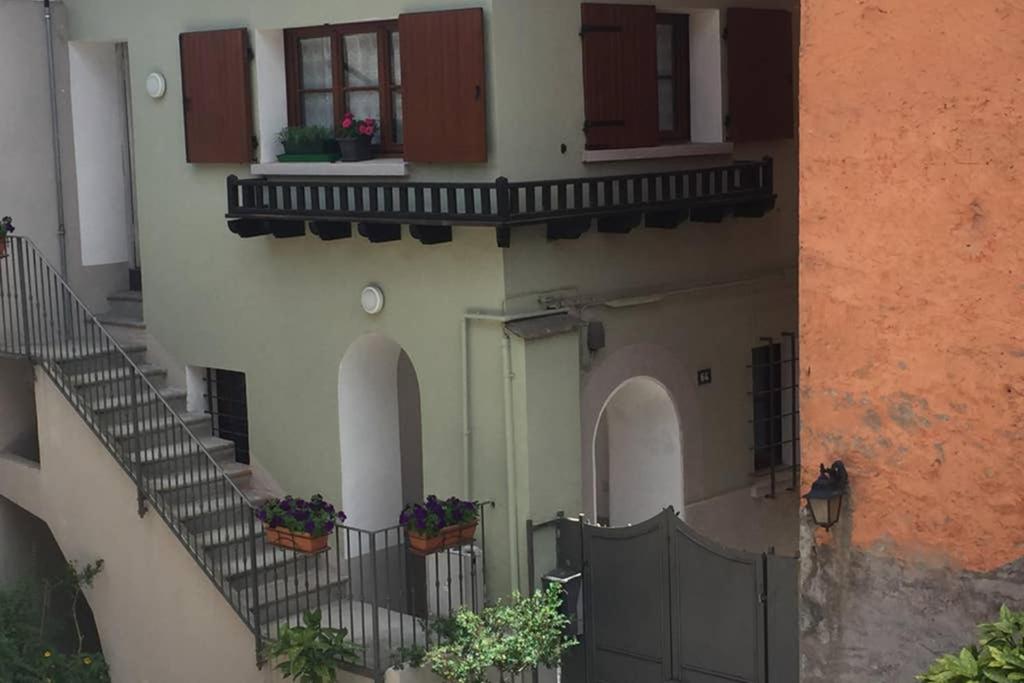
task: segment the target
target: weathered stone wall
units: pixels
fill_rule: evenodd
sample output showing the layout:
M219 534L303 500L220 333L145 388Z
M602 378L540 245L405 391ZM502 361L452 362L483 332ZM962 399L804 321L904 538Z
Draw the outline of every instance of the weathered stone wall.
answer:
M801 199L800 264L805 490L822 462L843 458L851 474L851 504L831 536L805 527L802 535L803 681L909 681L940 651L971 639L973 622L992 616L1002 601L1024 607L1024 585L1015 562L1024 554L1024 492L1016 477L1024 434L1024 202L1019 169L1024 149L1024 40L1024 5L1011 1L805 0L803 4L800 91Z

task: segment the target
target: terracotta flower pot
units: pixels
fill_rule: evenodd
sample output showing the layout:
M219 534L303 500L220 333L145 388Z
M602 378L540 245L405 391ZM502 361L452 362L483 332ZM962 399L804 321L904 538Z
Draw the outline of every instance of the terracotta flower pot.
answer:
M328 548L328 534L317 536L302 532L294 532L288 529L281 527L272 528L264 523L265 538L268 543L284 548L306 553L316 553Z
M428 555L449 548L465 544L473 540L478 523L474 521L469 523L445 527L440 530L437 535L429 537L422 535L415 531L411 530L407 532L410 548L413 553L419 555Z

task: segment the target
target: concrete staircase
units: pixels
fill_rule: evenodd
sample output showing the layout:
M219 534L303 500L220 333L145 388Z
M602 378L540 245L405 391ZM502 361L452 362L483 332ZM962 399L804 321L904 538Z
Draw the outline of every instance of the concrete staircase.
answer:
M296 623L304 610L338 604L347 598L347 577L332 562L329 554L310 556L266 544L260 527L252 524L252 510L271 496L255 486L251 466L236 461L234 442L213 435L212 417L206 412L188 412L186 389L168 385L168 369L151 362L142 293L129 291L109 296L110 311L96 318L119 343L151 385L146 387L118 353L91 348L86 343L69 355L68 349L61 349L58 364L75 394L83 401L107 436L132 455L146 489L158 498L161 513L180 523L186 534L182 540L203 559L224 594L247 623L259 623L265 637L278 633L279 622ZM238 497L240 491L248 504Z

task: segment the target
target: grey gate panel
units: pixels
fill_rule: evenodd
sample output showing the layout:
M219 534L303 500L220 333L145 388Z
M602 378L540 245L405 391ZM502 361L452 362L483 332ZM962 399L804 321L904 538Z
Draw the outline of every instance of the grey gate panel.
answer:
M588 662L588 683L663 683L671 678L670 643L670 612L666 589L668 584L668 516L661 515L641 524L623 528L606 528L583 525L584 587L585 616L584 638Z
M741 681L745 683L765 683L764 650L764 616L761 598L763 591L763 556L725 548L699 535L680 520L673 517L671 527L671 575L673 642L673 678L690 683L719 683L723 681Z
M783 557L769 554L767 558L767 650L769 679L771 683L783 683L799 680L799 620L798 579L799 567L797 558Z

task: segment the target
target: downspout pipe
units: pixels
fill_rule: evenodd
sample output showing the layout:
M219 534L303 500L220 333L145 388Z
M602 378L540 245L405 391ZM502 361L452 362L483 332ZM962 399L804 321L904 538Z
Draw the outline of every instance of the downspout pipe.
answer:
M43 15L45 27L49 88L53 164L55 176L55 188L58 223L57 230L59 249L59 263L61 277L68 282L68 261L66 239L66 228L62 171L62 161L56 74L55 65L53 19L51 0L43 0Z
M519 521L518 492L514 429L513 380L511 340L505 331L502 340L505 444L508 508L508 523L510 562L513 584L517 590L521 590L520 577L518 525ZM480 312L466 312L462 321L462 386L463 408L463 486L465 498L472 499L470 403L469 357L469 326L472 321L480 321L503 324L515 321L568 313L568 308L542 309L524 313L506 315Z

